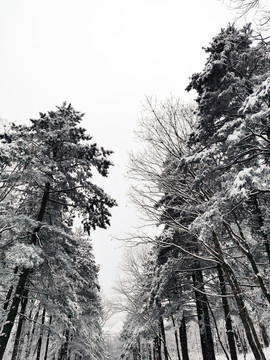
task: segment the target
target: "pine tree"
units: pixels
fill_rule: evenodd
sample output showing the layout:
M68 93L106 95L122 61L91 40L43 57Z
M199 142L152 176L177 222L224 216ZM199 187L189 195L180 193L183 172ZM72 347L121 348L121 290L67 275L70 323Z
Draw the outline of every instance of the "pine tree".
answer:
M91 181L92 169L96 169L101 176L107 176L110 162L107 158L111 152L105 150L90 142L91 138L80 125L83 115L73 109L70 105L65 104L46 114L40 114L39 120L31 120L30 126L20 126L12 125L10 132L1 134L2 186L2 202L3 214L2 219L3 229L7 229L4 234L3 241L5 249L4 260L6 268L11 270L18 266L18 282L11 291L10 305L2 329L0 337L0 358L3 358L5 351L18 311L20 302L26 289L30 289L32 281L44 278L45 283L50 281L51 263L61 263L60 250L65 247L65 241L71 237L71 227L75 216L81 216L85 231L89 232L97 227L106 228L109 223L110 214L108 209L115 205L114 201L100 188Z
M257 187L262 183L267 184L267 152L263 152L266 144L263 140L268 129L254 115L250 115L248 108L253 106L259 98L258 93L263 89L264 95L269 71L268 49L264 43L252 45L252 32L249 25L239 30L234 27L230 26L218 35L207 50L210 54L206 66L202 72L194 75L188 88L198 90L198 125L190 141L194 146L193 155L186 161L192 165L200 163L200 171L197 175L197 187L210 189L208 196L204 201L204 209L197 218L193 229L202 240L206 242L206 246L215 249L212 253L220 261L229 283L236 293L240 291L239 283L247 271L250 275L250 287L260 285L261 292L269 303L269 293L259 262L267 255L269 247L263 225L266 218L259 207L268 200ZM238 293L236 300L245 330L256 359L264 358L261 347L257 339L257 335L248 314L242 314L246 311L245 299ZM234 284L230 279L237 265L233 259L238 251L246 260L245 267L234 278ZM224 247L234 245L234 254L222 254ZM211 234L213 230L220 235L218 242L215 236L214 247L208 239L212 238ZM251 280L255 274L256 285ZM266 254L261 250L264 243ZM262 116L262 121L267 122L266 117Z

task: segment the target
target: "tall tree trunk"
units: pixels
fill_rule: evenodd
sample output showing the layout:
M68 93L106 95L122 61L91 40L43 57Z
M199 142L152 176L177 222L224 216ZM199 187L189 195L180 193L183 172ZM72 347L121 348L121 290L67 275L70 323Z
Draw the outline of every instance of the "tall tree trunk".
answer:
M243 232L235 214L234 213L235 222L238 228L239 234L240 232L240 237L241 241L233 234L232 230L228 224L224 223L226 229L229 235L234 242L239 248L242 253L246 256L250 263L252 271L253 271L256 277L258 283L264 295L269 303L270 305L270 294L266 285L264 282L263 278L261 276L256 262L248 244L246 240Z
M3 359L7 344L9 340L11 333L18 311L19 305L21 301L22 297L28 277L32 271L31 269L24 269L20 275L19 279L13 298L12 303L5 322L2 331L0 335L0 360ZM43 194L41 205L37 219L37 221L42 222L45 212L47 204L49 197L50 184L48 182L45 186L45 190ZM31 239L31 243L35 245L37 241L37 233L41 227L38 227L33 233Z
M173 315L171 315L172 322L174 330L174 334L176 347L178 360L181 360L179 345L178 335L177 330L175 323L175 321Z
M213 233L213 237L215 244L215 248L223 270L227 278L228 283L229 283L234 295L235 300L238 307L240 317L244 327L247 339L256 360L266 360L265 356L260 343L255 329L252 321L247 310L245 303L241 294L242 292L234 273L233 270L225 260L223 256L219 241L215 233Z
M225 319L226 331L228 341L230 352L231 360L236 360L238 359L237 355L237 351L235 341L234 333L232 325L232 320L231 320L229 303L228 303L226 287L225 281L221 264L217 263L217 269L220 287L221 297L224 315Z
M152 360L152 346L150 341L148 339L147 344L147 354L148 352L147 358L148 360Z
M48 352L49 345L50 335L50 328L48 331L45 350L44 360L47 360ZM50 316L49 321L49 327L50 327L52 320L52 316Z
M133 360L138 360L138 350L136 346L134 349L133 347L133 353L132 351L133 356ZM59 358L59 360L62 360L62 358Z
M265 326L261 321L259 324L261 332L261 333L265 347L269 347L269 339L267 331Z
M43 308L41 324L40 334L37 346L37 355L36 360L40 360L41 351L43 336L44 329L43 328L45 322L45 318L46 312L45 308Z
M240 334L240 332L238 328L237 328L235 333L238 343L239 352L243 354L245 359L246 357L246 355L248 351L247 347L247 343L246 343L244 335Z
M160 338L157 334L154 339L154 356L155 360L160 360L162 359L161 352L161 345Z
M63 344L62 344L59 354L58 360L67 360L68 355L68 351L69 341L70 334L69 330L65 330L64 335L65 339Z
M142 352L141 341L140 334L137 340L138 348L138 356L139 360L143 359L142 358Z
M13 290L14 286L12 285L11 285L8 292L6 296L6 299L4 303L3 308L5 310L7 310L11 297ZM16 275L18 271L18 266L16 266L14 270L14 274Z
M169 356L166 342L166 338L164 324L162 316L161 316L159 320L160 332L161 337L163 345L164 352L164 356L165 360L169 360Z
M182 353L183 360L189 360L188 347L187 337L186 324L186 318L184 312L182 317L181 324L179 329L180 337L180 341L181 345Z
M28 301L28 289L26 289L23 294L23 296L21 302L21 309L18 324L14 342L12 355L11 360L16 360L17 358L19 348L21 337L22 330L25 319L24 315L26 310L26 308Z
M217 324L215 316L209 303L208 301L208 307L212 316L213 322L215 327L218 340L219 343L227 359L228 360L230 360L229 356L223 343L222 342L220 335L220 334Z
M11 297L13 290L13 286L10 286L10 287L6 296L6 297L3 307L4 310L7 310Z
M153 354L153 360L157 360L156 351L156 336L153 340L152 338L152 342Z
M249 344L256 360L266 360L265 356L264 354L252 321L249 316L246 306L243 299L241 295L241 290L235 277L233 273L230 268L227 270L227 274L228 280L233 291L234 295L238 308L240 317L242 321ZM225 272L226 274L226 269Z
M215 360L214 342L213 339L210 320L208 308L207 302L208 303L207 297L204 291L204 286L203 275L201 270L195 270L192 275L194 288L195 290L195 295L197 311L198 320L200 333L201 346L202 350L203 360ZM197 264L197 268L200 268L199 264Z
M256 210L258 222L259 224L259 228L258 230L261 234L264 240L264 243L269 263L270 263L270 244L268 239L267 236L263 230L263 228L264 224L262 215L258 200L256 196L254 196L254 205Z
M39 316L40 306L41 305L39 305L36 313L33 320L33 325L31 333L29 328L29 337L27 342L26 353L26 359L30 358L30 355L32 347L34 336L36 325L37 320Z
M4 355L9 338L18 312L19 305L22 299L22 295L25 288L25 285L30 271L29 269L25 269L20 275L16 290L15 291L9 312L5 323L3 327L2 332L0 335L0 360L4 359Z

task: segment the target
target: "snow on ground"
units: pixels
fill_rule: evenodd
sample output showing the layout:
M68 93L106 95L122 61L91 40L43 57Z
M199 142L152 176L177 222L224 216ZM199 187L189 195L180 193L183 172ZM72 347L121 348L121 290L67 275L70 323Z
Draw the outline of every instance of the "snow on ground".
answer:
M238 360L254 360L254 356L252 354L248 354L247 353L246 358L242 355L238 355ZM264 350L264 351L266 358L270 360L270 347L268 347L268 348ZM218 357L217 355L217 360L227 360L226 356L224 355L219 355Z
M253 355L251 354L247 354L245 358L244 355L238 355L238 360L253 360L255 359ZM270 347L268 347L268 348L264 350L265 356L267 360L269 359L270 360ZM216 360L227 360L227 359L225 355L216 355ZM190 360L200 360L203 358L198 358L197 355L193 354L193 356L190 356Z

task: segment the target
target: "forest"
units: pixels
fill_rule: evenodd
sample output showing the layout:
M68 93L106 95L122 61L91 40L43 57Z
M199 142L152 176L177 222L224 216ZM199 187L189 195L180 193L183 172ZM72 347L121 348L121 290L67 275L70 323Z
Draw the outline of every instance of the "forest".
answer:
M196 94L195 102L186 102L174 96L160 101L150 96L145 99L136 133L141 145L140 150L130 154L128 173L131 183L130 197L147 224L147 232L143 228L127 241L128 250L123 261L124 278L115 283L115 299L103 302L98 278L99 268L96 263L91 241L97 228L107 229L110 225L111 210L118 203L98 185L98 178L109 176L111 151L97 145L81 125L84 115L67 102L46 113L40 113L38 119L31 119L28 126L2 121L0 138L0 360L245 360L267 360L270 356L270 282L270 164L267 158L270 153L270 70L269 39L249 24L241 26L230 24L219 32L204 49L207 59L202 71L192 75L185 89ZM124 313L123 326L119 334L107 336L104 330L108 313ZM234 1L243 14L258 5L259 1ZM269 12L260 13L264 30L268 30Z
M135 360L140 359L196 359L200 356L203 360L216 359L220 353L224 358L235 360L251 352L254 360L267 359L263 349L269 347L269 263L270 259L269 234L269 164L267 157L270 141L269 120L269 51L267 42L255 40L250 24L239 29L230 25L216 36L205 50L208 55L206 64L202 71L193 75L187 90L197 90L196 105L187 104L173 98L160 102L150 99L146 100L137 136L146 144L142 151L131 156L130 173L137 181L132 190L134 201L161 230L153 239L143 232L138 235L138 242L152 244L144 252L128 259L126 264L131 280L120 282L117 287L127 316L121 336L124 345L123 358ZM201 356L193 353L194 336L198 327L197 340L201 346Z

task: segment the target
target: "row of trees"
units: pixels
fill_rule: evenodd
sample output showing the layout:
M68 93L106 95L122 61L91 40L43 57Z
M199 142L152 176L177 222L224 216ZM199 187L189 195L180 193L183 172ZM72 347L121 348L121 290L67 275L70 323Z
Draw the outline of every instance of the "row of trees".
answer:
M203 360L215 360L217 349L223 352L227 359L236 360L239 352L252 351L255 360L266 360L263 349L269 345L268 337L270 294L269 280L270 270L269 213L270 171L269 165L270 127L270 68L268 43L254 40L250 24L240 29L230 25L219 33L205 50L208 56L204 69L199 73L193 75L187 90L197 90L197 106L184 104L174 99L161 103L148 99L141 121L141 130L137 133L145 143L145 150L132 156L130 169L132 177L140 181L133 188L133 199L152 222L158 226L159 232L154 238L144 234L138 234L138 242L151 242L150 249L136 270L130 265L134 278L132 286L120 286L119 291L122 295L128 316L122 332L123 356L128 359L169 359L173 356L185 360L189 360L192 334L187 332L187 325L193 329L193 322L197 319ZM168 333L175 338L174 354L168 350Z
M105 228L109 223L110 214L109 209L116 204L104 191L92 182L93 170L105 177L111 164L108 158L111 152L98 147L80 125L83 115L65 103L54 111L40 114L40 118L24 126L12 124L6 127L1 133L0 160L0 231L1 235L0 304L0 359L10 360L29 359L79 360L88 359L101 359L104 355L104 345L102 336L101 321L102 314L97 277L98 269L95 263L89 238L90 230L98 227ZM84 228L74 230L74 219L81 219Z

